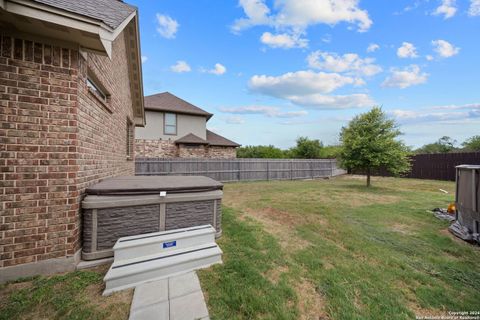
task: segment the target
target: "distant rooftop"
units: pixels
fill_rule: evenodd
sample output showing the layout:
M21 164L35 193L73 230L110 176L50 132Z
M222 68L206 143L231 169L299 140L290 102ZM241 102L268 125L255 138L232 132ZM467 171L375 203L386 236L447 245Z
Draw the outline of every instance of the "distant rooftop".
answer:
M207 139L205 140L191 133L188 134L174 141L177 144L187 144L208 145L212 146L233 147L240 147L241 145L234 142L208 130L207 129L206 135Z
M146 111L147 110L160 111L178 113L196 115L203 116L207 117L207 120L211 118L214 115L180 98L168 92L161 93L152 95L144 97Z
M212 146L216 146L235 147L240 147L241 145L223 137L209 130L207 130L207 139L208 143Z

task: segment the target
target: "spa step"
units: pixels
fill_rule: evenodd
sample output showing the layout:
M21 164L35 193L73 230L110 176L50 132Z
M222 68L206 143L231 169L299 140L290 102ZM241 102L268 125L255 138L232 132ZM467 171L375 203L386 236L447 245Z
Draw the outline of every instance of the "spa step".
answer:
M113 247L115 260L117 262L123 260L159 254L166 252L207 244L215 244L215 234L216 230L210 225L204 225L202 226L192 227L166 231L139 235L120 238Z
M113 292L134 287L140 284L203 268L209 267L211 265L222 262L221 260L222 250L213 242L211 243L163 252L158 254L123 260L115 260L104 278L106 286L103 295L108 295Z

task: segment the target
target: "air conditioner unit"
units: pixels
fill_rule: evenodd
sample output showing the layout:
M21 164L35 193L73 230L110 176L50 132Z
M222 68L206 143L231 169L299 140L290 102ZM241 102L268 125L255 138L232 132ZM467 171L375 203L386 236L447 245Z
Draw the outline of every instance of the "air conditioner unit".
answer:
M480 243L480 165L461 165L456 167L456 221L450 226L449 230L457 236L467 241Z

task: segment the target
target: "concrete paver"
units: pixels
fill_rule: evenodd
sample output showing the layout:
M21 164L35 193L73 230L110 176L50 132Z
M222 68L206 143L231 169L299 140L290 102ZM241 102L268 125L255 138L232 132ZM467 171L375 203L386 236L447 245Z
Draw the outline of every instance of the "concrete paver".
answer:
M201 288L199 280L195 272L190 272L185 274L169 278L169 299L171 299L191 293L197 291L201 291Z
M208 317L208 310L205 303L203 294L200 290L183 296L177 297L170 300L170 320L190 320Z
M155 281L143 284L135 288L134 296L132 302L132 309L136 309L140 308L164 301L168 301L169 297L168 283L168 279L163 279Z
M130 320L192 320L200 319L205 320L209 319L208 311L201 288L199 280L195 272L188 273L160 280L154 281L137 286L135 290L130 313Z
M129 320L169 320L169 301L164 301L158 303L142 307L137 309L131 310Z

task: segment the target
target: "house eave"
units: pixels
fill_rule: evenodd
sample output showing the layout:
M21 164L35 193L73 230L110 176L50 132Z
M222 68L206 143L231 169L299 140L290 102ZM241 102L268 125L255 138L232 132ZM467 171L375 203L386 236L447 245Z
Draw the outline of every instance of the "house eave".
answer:
M138 16L135 16L128 24L125 28L125 38L127 54L129 65L129 78L130 82L132 106L134 115L135 123L136 127L145 127L146 121L144 104L143 83L141 53L139 30L139 25Z
M125 27L136 15L136 10L120 24L117 28L113 29L101 21L53 7L31 1L21 0L0 0L0 8L5 12L26 18L27 19L19 19L14 16L2 15L8 24L22 32L26 32L40 36L48 37L66 41L74 42L86 49L105 54L111 58L112 50L112 43Z
M132 106L135 126L145 126L145 121L140 47L138 17L137 10L133 11L120 25L114 29L101 21L50 6L31 1L21 0L0 0L0 28L9 31L30 34L34 36L53 39L72 44L82 50L112 57L112 43L124 30L127 43L127 58L129 66L129 77L132 96Z

